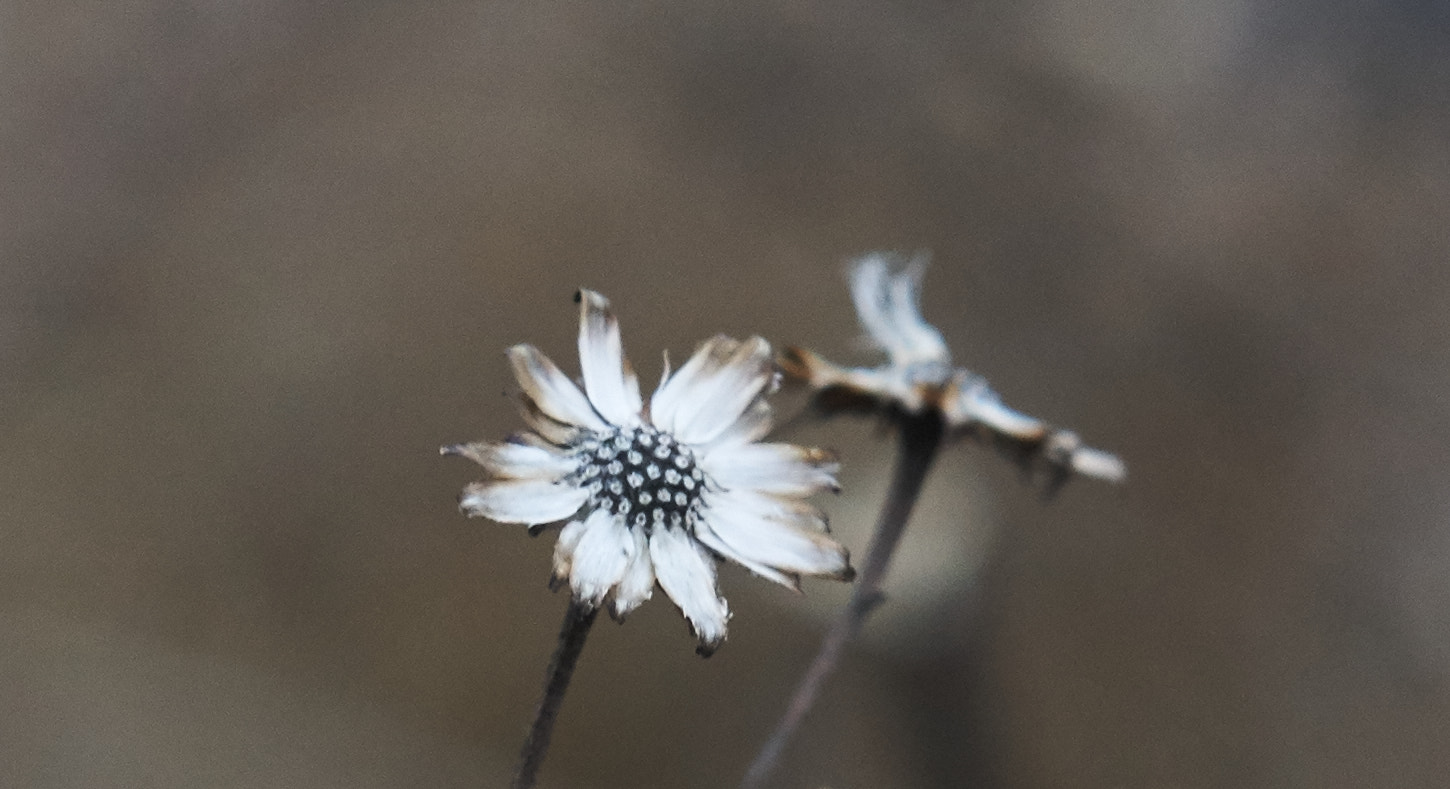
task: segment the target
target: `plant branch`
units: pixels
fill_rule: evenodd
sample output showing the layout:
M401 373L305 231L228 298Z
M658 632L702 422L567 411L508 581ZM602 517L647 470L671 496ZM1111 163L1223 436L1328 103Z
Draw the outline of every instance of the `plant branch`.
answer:
M546 754L556 719L575 667L598 611L571 599L560 631L559 642L548 669L544 695L540 703L530 732L521 750L519 766L511 785L512 789L530 789L534 786L537 774Z
M772 773L785 747L816 700L826 680L836 669L846 644L855 636L872 610L882 602L881 583L921 491L925 479L942 441L945 426L939 413L932 409L923 415L899 415L899 448L891 484L851 598L845 610L833 625L797 688L783 717L747 771L741 789L759 789Z

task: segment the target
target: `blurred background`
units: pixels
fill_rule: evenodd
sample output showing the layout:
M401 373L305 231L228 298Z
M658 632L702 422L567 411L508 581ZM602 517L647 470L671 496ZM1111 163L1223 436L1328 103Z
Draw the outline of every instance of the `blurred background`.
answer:
M0 785L11 787L501 787L533 710L566 601L546 589L552 540L457 514L456 494L478 471L436 447L517 430L504 347L529 340L575 371L573 290L584 284L612 297L645 380L715 331L805 345L841 362L866 364L841 272L850 256L877 249L932 250L924 307L964 364L987 376L1010 403L1123 455L1132 475L1124 489L1078 481L1049 503L989 448L964 443L945 452L887 583L889 595L781 766L779 787L1368 787L1441 785L1450 770L1450 417L1450 234L1450 51L1444 3L1187 2L775 3L166 3L0 4ZM721 579L736 615L726 647L702 662L677 611L661 593L623 626L601 621L586 651L543 774L542 787L733 787L849 588L815 581L800 598L731 567ZM825 502L840 537L860 556L885 485L892 441L870 420L795 427L788 438L840 450L846 492Z

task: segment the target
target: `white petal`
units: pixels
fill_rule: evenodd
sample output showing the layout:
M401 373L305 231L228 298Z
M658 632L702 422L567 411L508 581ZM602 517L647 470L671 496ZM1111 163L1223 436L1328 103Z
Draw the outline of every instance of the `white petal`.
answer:
M703 655L713 652L725 638L729 612L726 601L717 594L714 561L697 542L679 528L656 529L649 540L649 548L655 571L660 585L681 610L691 625L700 643L699 650Z
M642 530L631 530L635 545L635 552L623 576L615 590L612 605L612 612L615 618L621 620L651 597L655 583L653 564L648 547L648 539Z
M695 537L703 545L726 559L744 567L754 574L787 587L795 591L800 592L799 576L782 572L767 565L761 564L749 557L736 552L733 547L726 543L710 529L702 526L695 532Z
M1045 436L1047 427L1042 421L1005 406L997 395L978 377L963 387L959 395L945 404L949 423L966 426L976 422L1005 435L1024 440L1038 440Z
M606 425L596 413L586 397L553 362L531 345L521 344L508 349L507 354L513 366L515 375L521 387L543 413L561 422L599 430L605 429Z
M731 554L743 557L754 563L774 568L782 572L834 577L844 579L852 576L846 549L834 540L820 533L796 528L727 507L712 507L705 517L705 526L731 548Z
M759 440L769 433L773 425L773 412L768 402L763 398L757 398L734 423L712 440L708 446L717 446L731 444L748 444Z
M587 529L585 520L574 520L565 525L559 535L555 545L553 557L553 577L555 581L568 578L571 572L574 554L580 540Z
M580 290L579 297L581 308L578 344L580 362L584 383L589 399L605 419L616 425L638 425L642 403L639 396L637 379L624 356L618 322L611 310L609 301L599 294L589 290Z
M896 363L908 362L912 363L935 362L946 364L950 363L950 353L939 331L924 320L920 312L920 285L926 262L924 258L917 258L889 279L889 316L895 327L897 336L901 339L908 354L908 358L893 358Z
M592 512L586 521L585 530L574 551L570 579L575 598L592 606L600 604L614 586L619 583L636 552L636 542L620 517L601 509Z
M442 454L463 456L486 468L493 477L504 479L539 479L554 481L576 469L576 461L550 448L510 441L501 443L481 442L447 446L442 448Z
M716 484L727 490L740 489L789 496L806 496L821 490L837 490L835 471L839 468L832 454L823 450L803 448L787 444L750 444L713 447L699 460L702 468Z
M849 273L849 283L858 318L869 339L879 348L895 358L906 350L907 343L898 333L897 327L889 312L888 297L889 262L892 257L885 253L873 253L854 261Z
M668 371L668 356L661 382L651 398L651 420L656 427L674 433L678 419L678 411L686 402L686 398L698 379L719 369L740 346L739 342L723 335L717 335L701 344L692 357L672 377Z
M682 442L699 444L712 441L734 424L763 390L773 383L776 375L769 344L761 338L753 337L737 345L730 356L717 365L706 365L681 394L675 410L671 431ZM696 356L708 353L703 349Z
M582 428L558 420L544 413L533 399L521 391L517 397L520 412L524 420L540 439L560 448L574 443L578 438Z
M504 480L473 483L466 486L460 500L460 508L470 516L483 516L502 523L543 524L564 519L576 513L588 498L588 492L575 486L558 484L536 479L521 480Z
M1115 455L1089 447L1082 447L1072 454L1071 467L1076 473L1114 483L1120 483L1126 480L1127 474L1125 463Z
M705 503L708 507L739 511L755 517L773 520L801 529L822 533L829 533L829 525L822 511L804 499L790 498L744 490L736 490L721 493L709 492Z

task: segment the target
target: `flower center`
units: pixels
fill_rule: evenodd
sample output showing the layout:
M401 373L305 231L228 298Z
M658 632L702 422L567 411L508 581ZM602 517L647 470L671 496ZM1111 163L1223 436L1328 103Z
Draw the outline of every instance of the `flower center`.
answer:
M628 527L650 531L658 527L692 528L701 504L701 493L706 483L705 475L696 464L693 452L670 435L648 426L618 428L610 432L598 432L582 442L578 448L580 482L590 493L589 505L623 516Z

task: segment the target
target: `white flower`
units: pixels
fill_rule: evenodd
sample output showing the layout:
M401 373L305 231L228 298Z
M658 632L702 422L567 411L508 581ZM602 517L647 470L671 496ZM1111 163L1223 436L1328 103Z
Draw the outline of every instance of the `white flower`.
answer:
M873 253L856 261L849 272L852 296L868 340L888 356L887 364L872 368L841 368L808 350L788 347L781 363L787 373L804 380L818 391L817 402L828 410L889 407L914 415L936 409L952 432L962 434L983 430L1023 451L1025 457L1039 456L1063 476L1074 473L1119 483L1126 478L1126 467L1115 455L1085 446L1074 432L1054 428L1037 419L1007 407L982 377L952 365L949 351L939 331L923 319L920 312L920 288L926 262L922 256L907 261L886 253Z
M536 526L565 521L554 551L553 583L569 582L575 599L590 607L605 605L618 620L651 597L656 581L680 608L699 640L701 654L709 655L725 638L729 609L716 588L716 563L729 558L759 575L797 590L801 575L852 579L847 550L827 535L826 518L803 498L835 486L836 461L826 452L783 444L754 443L771 429L771 411L764 398L775 388L777 376L769 344L757 337L742 342L720 335L704 343L682 368L671 376L667 359L661 382L646 407L634 372L623 352L618 324L605 297L585 289L579 293L581 320L578 344L584 391L532 345L517 345L507 351L519 384L522 414L532 430L502 443L475 443L444 447L442 453L466 456L486 468L489 479L466 487L459 504L467 515Z

